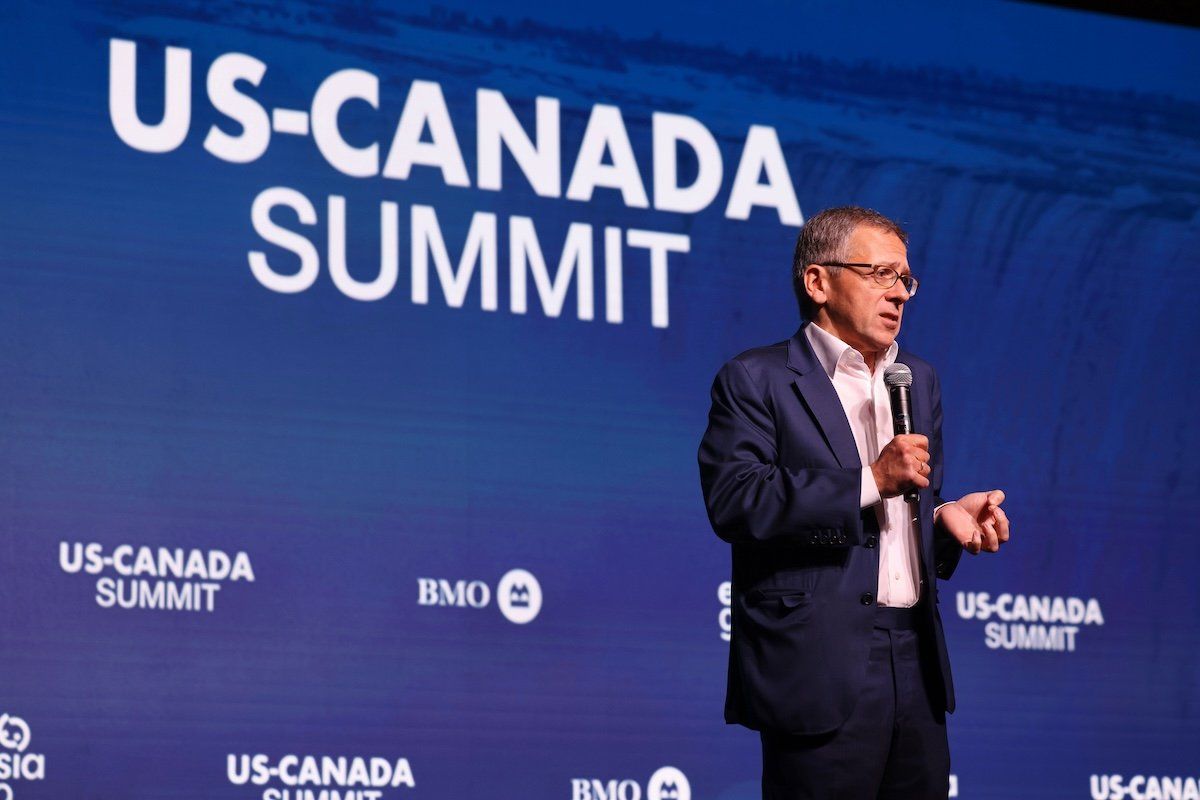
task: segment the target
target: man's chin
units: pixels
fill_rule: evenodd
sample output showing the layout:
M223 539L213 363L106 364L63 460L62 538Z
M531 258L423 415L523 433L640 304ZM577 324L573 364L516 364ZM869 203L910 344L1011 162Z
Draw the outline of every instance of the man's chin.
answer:
M876 338L875 343L877 345L877 349L881 352L885 351L890 348L895 341L898 335L898 331L894 332L887 332Z

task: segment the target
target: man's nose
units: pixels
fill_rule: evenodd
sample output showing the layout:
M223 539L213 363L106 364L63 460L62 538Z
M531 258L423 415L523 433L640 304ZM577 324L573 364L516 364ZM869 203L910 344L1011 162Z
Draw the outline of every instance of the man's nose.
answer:
M900 304L907 302L910 296L902 280L897 280L895 284L885 293L885 298L893 302Z

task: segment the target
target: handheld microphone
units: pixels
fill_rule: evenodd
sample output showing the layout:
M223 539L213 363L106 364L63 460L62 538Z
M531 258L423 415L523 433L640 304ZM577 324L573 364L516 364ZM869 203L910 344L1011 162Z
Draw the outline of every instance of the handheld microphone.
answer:
M912 382L912 373L907 365L896 363L887 367L884 372L884 382L888 389L893 421L894 435L913 434L910 398L910 389ZM918 494L917 490L910 490L903 495L906 502L917 503Z

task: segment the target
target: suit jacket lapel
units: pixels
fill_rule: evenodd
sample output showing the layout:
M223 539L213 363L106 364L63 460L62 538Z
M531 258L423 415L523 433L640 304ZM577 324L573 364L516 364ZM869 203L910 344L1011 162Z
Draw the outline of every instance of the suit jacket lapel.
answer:
M816 356L804 332L805 325L801 327L788 343L788 367L798 374L794 383L801 398L816 422L827 444L842 468L862 467L850 426L840 400L832 383Z
M926 575L932 575L933 532L932 519L932 499L930 489L925 489L918 493L919 515L922 559L925 563ZM930 436L932 423L927 414L923 386L919 387L915 381L910 392L910 405L914 429L914 433ZM911 370L912 365L905 360L906 354L901 350L897 355L896 362L906 364Z

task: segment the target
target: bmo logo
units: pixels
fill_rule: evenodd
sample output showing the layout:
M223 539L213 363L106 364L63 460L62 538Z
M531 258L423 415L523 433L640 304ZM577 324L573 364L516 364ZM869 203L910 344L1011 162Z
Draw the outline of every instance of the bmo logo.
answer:
M418 578L419 596L418 603L422 606L442 606L484 608L490 603L491 591L487 584L478 580L462 580L452 581L444 579Z
M691 800L690 785L684 773L675 767L665 766L653 772L646 784L644 794L642 785L634 779L617 779L577 778L571 780L571 800L644 800Z
M489 584L481 580L460 579L456 580L424 577L418 577L418 605L425 607L450 607L482 609L492 603L493 591ZM539 614L542 604L542 592L539 582L533 574L523 569L513 569L504 574L497 584L494 594L497 606L504 617L513 624L525 624L533 620Z

